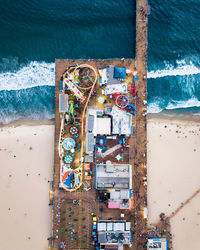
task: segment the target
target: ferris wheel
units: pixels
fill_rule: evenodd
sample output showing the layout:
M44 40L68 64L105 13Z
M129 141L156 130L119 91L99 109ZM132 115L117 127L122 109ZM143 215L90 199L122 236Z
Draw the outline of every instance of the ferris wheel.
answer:
M126 108L126 107L129 103L129 98L125 95L119 95L116 99L116 104L118 107L122 109Z

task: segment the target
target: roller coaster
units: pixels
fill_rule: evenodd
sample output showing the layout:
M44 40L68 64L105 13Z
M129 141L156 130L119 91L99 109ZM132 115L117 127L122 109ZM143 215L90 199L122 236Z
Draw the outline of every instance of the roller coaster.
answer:
M83 182L83 169L84 167L83 162L83 158L85 150L84 135L85 120L86 110L90 99L93 92L94 88L98 81L98 73L97 69L87 64L82 64L67 68L63 75L62 75L64 87L63 88L63 94L65 94L65 89L69 90L78 101L82 104L84 104L82 111L81 118L81 127L80 136L81 140L80 157L79 161L80 165L74 169L70 169L72 174L76 174L79 178L78 184L71 187L65 186L62 179L62 186L65 190L70 192L75 191L80 188ZM63 156L64 151L62 143L63 143L62 135L62 131L64 131L65 125L65 117L66 113L64 112L62 113L59 144L60 169L64 165Z

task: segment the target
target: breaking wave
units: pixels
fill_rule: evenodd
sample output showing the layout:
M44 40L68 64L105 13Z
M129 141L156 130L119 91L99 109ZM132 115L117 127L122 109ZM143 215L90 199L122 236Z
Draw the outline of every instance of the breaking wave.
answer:
M166 68L148 72L148 113L159 113L165 110L172 110L188 109L200 107L200 85L198 84L200 80L200 68L198 65L198 61L195 65L192 61L184 60L179 61L177 60L174 66L170 64L165 63L165 67Z
M4 114L0 114L0 124L8 124L14 121L25 119L26 120L47 120L54 119L55 117L55 115L48 112L46 113L34 114L34 113L27 115L29 116L24 117L23 115L15 114L10 115Z
M159 102L154 102L149 104L147 109L148 113L159 113L165 110L174 110L185 109L185 110L189 108L195 108L200 107L200 101L196 98L191 98L191 99L183 101L173 101L169 102L167 106L162 108L161 109L162 104L158 101Z
M55 86L38 86L36 87L29 88L17 90L4 90L0 91L0 123L8 123L14 120L24 119L35 120L46 119L50 119L54 117L55 109Z
M30 88L38 86L55 86L55 63L51 63L32 61L34 62L30 62L27 66L22 67L14 72L4 72L0 73L0 90L18 90Z
M8 123L14 120L25 119L32 119L36 120L41 119L49 119L54 118L55 106L54 107L55 85L55 63L50 63L33 61L27 65L14 70L0 73L0 123ZM148 72L148 105L147 109L148 113L159 113L164 110L181 109L200 107L200 98L198 93L200 93L200 86L198 86L200 70L199 68L191 63L187 64L183 61L178 63L177 67L168 66L163 70L152 71Z
M155 102L148 104L147 109L147 113L159 113L163 110L159 105L159 103Z
M196 98L191 98L191 99L184 101L180 101L170 102L167 106L166 108L167 110L176 109L190 108L193 107L200 107L200 101Z
M166 65L166 68L161 70L151 71L147 73L147 77L150 79L151 78L159 78L169 76L182 76L191 75L200 74L200 68L196 66L191 62L188 64L186 64L185 60L181 60L183 61L177 61L177 67L175 67L172 65Z

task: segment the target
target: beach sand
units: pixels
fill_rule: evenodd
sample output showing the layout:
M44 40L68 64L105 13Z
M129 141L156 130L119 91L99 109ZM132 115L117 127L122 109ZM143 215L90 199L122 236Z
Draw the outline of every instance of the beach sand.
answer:
M33 250L44 250L48 249L48 244L47 239L50 235L51 231L51 209L48 205L49 201L49 181L52 180L53 170L54 148L54 128L52 121L20 121L13 124L0 127L0 157L1 161L0 174L1 215L0 244L2 250L20 250L24 249ZM200 187L200 169L199 165L200 159L200 123L191 118L177 119L155 115L148 117L147 136L148 134L148 153L147 157L148 167L148 224L155 224L159 219L159 215L162 211L168 216L174 211ZM199 235L200 227L200 193L177 214L171 220L171 225L173 237L173 249L178 250L199 249L200 241Z
M49 200L49 189L53 174L54 146L54 125L41 125L41 122L26 122L27 125L19 126L15 123L8 126L0 127L0 158L1 162L0 166L0 185L1 207L0 219L1 223L0 232L0 249L5 250L22 250L26 249L31 250L44 250L48 249L48 243L47 239L50 235L51 231L51 207L48 206Z
M148 153L147 157L148 171L148 222L150 225L158 222L160 213L163 212L168 216L174 211L196 191L200 188L200 124L199 117L194 118L190 117L169 117L158 115L153 115L148 120L147 130L148 142L147 149ZM200 243L199 233L200 231L200 194L198 194L171 219L171 227L173 238L173 249L178 250L198 250Z
M176 216L171 219L171 224L173 239L173 249L177 250L181 249L182 250L199 250L200 248L200 240L199 236L200 232L200 192L194 199L179 212Z

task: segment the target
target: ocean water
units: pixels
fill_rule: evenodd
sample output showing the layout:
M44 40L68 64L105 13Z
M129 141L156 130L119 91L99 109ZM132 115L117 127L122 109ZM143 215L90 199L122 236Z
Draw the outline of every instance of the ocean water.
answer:
M55 58L83 58L87 59L92 58L96 59L101 58L131 58L135 57L135 18L136 14L135 5L135 0L41 0L43 1L35 0L0 0L0 123L7 123L13 120L28 118L29 119L37 119L50 118L54 117L55 75Z
M13 120L28 118L30 119L54 118L54 90L55 58L123 58L135 58L135 0L41 0L9 0L0 0L0 105L0 123L7 123ZM200 35L200 21L199 16L200 0L173 0L169 1L149 0L150 10L148 36L148 112L155 113L168 109L193 110L198 114L200 107Z
M193 109L196 114L200 111L200 35L200 20L199 18L200 0L173 0L169 1L157 0L149 0L149 3L151 10L149 17L148 42L148 83L147 87L148 91L148 112L153 113L157 113L164 110L189 111Z

